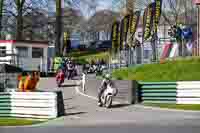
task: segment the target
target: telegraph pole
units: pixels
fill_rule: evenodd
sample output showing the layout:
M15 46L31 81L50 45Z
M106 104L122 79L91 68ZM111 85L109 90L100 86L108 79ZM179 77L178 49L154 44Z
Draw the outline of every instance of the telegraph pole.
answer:
M62 3L63 5L62 0L56 0L56 35L55 50L55 56L60 56L62 54L61 51L61 46L62 42L61 44L62 29Z

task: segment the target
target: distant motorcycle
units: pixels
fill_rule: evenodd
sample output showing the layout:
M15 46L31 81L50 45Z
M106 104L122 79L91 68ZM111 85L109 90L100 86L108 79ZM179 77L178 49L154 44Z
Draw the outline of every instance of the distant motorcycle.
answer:
M92 65L88 68L87 73L95 73L96 72L97 66L96 65Z
M96 71L96 75L102 75L103 71L103 67L101 66L97 66L95 73Z
M65 78L65 74L63 70L61 70L57 73L56 78L56 82L58 87L62 87L61 86L64 82Z
M68 70L67 74L67 78L68 80L72 80L75 76L78 76L77 69L78 68L74 68L70 70Z
M113 97L117 95L118 91L118 90L110 85L109 86L108 84L106 89L101 96L102 105L100 106L103 106L107 108L110 108L112 105Z

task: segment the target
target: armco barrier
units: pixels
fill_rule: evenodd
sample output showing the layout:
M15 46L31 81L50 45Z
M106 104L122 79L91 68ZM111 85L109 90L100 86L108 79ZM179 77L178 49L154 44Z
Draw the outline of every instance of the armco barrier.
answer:
M55 118L59 116L64 115L64 106L63 101L62 92L11 92L7 93L0 93L0 117L16 117L31 118L48 119Z
M139 85L140 86L138 90L139 94L139 101L143 103L166 103L185 104L200 104L200 82L198 81L193 81L191 82L140 82Z
M136 91L137 93L136 89L139 87L137 87L137 83L136 81L120 80L113 80L114 84L118 89L118 93L116 97L115 96L115 100L121 103L132 104L138 101L136 100L138 99L136 93L137 95ZM99 86L100 87L102 80L91 79L87 79L86 82L86 87L85 85L86 91L87 93L91 95L97 96L98 90Z

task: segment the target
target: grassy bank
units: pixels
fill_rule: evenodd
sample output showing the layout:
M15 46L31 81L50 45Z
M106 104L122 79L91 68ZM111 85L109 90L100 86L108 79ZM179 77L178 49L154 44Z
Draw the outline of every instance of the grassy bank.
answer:
M128 68L117 70L116 69L113 73L113 77L116 79L132 80L145 81L152 82L157 81L155 82L164 81L189 81L200 80L200 58L192 58L188 59L180 59L171 61L167 61L161 64L148 64L136 67Z
M163 108L171 109L184 110L185 110L200 111L200 105L186 105L182 104L184 105L170 104L159 104L147 103L149 104L144 104L145 106L149 106Z
M78 51L80 52L76 52L70 53L70 54L69 56L73 58L79 63L81 64L90 63L92 60L96 62L96 61L103 60L107 62L109 61L109 52L91 51Z
M14 118L0 118L0 126L18 126L31 125L41 123L41 121L33 120L22 119Z

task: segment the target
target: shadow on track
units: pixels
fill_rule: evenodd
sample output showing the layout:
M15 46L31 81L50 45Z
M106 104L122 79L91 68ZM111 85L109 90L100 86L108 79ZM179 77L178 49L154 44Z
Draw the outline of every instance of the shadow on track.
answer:
M66 113L65 116L71 116L83 114L86 114L88 112L76 112L74 113Z
M60 87L74 87L78 85L75 84L65 84Z
M121 108L126 107L131 105L129 104L113 104L111 108Z

